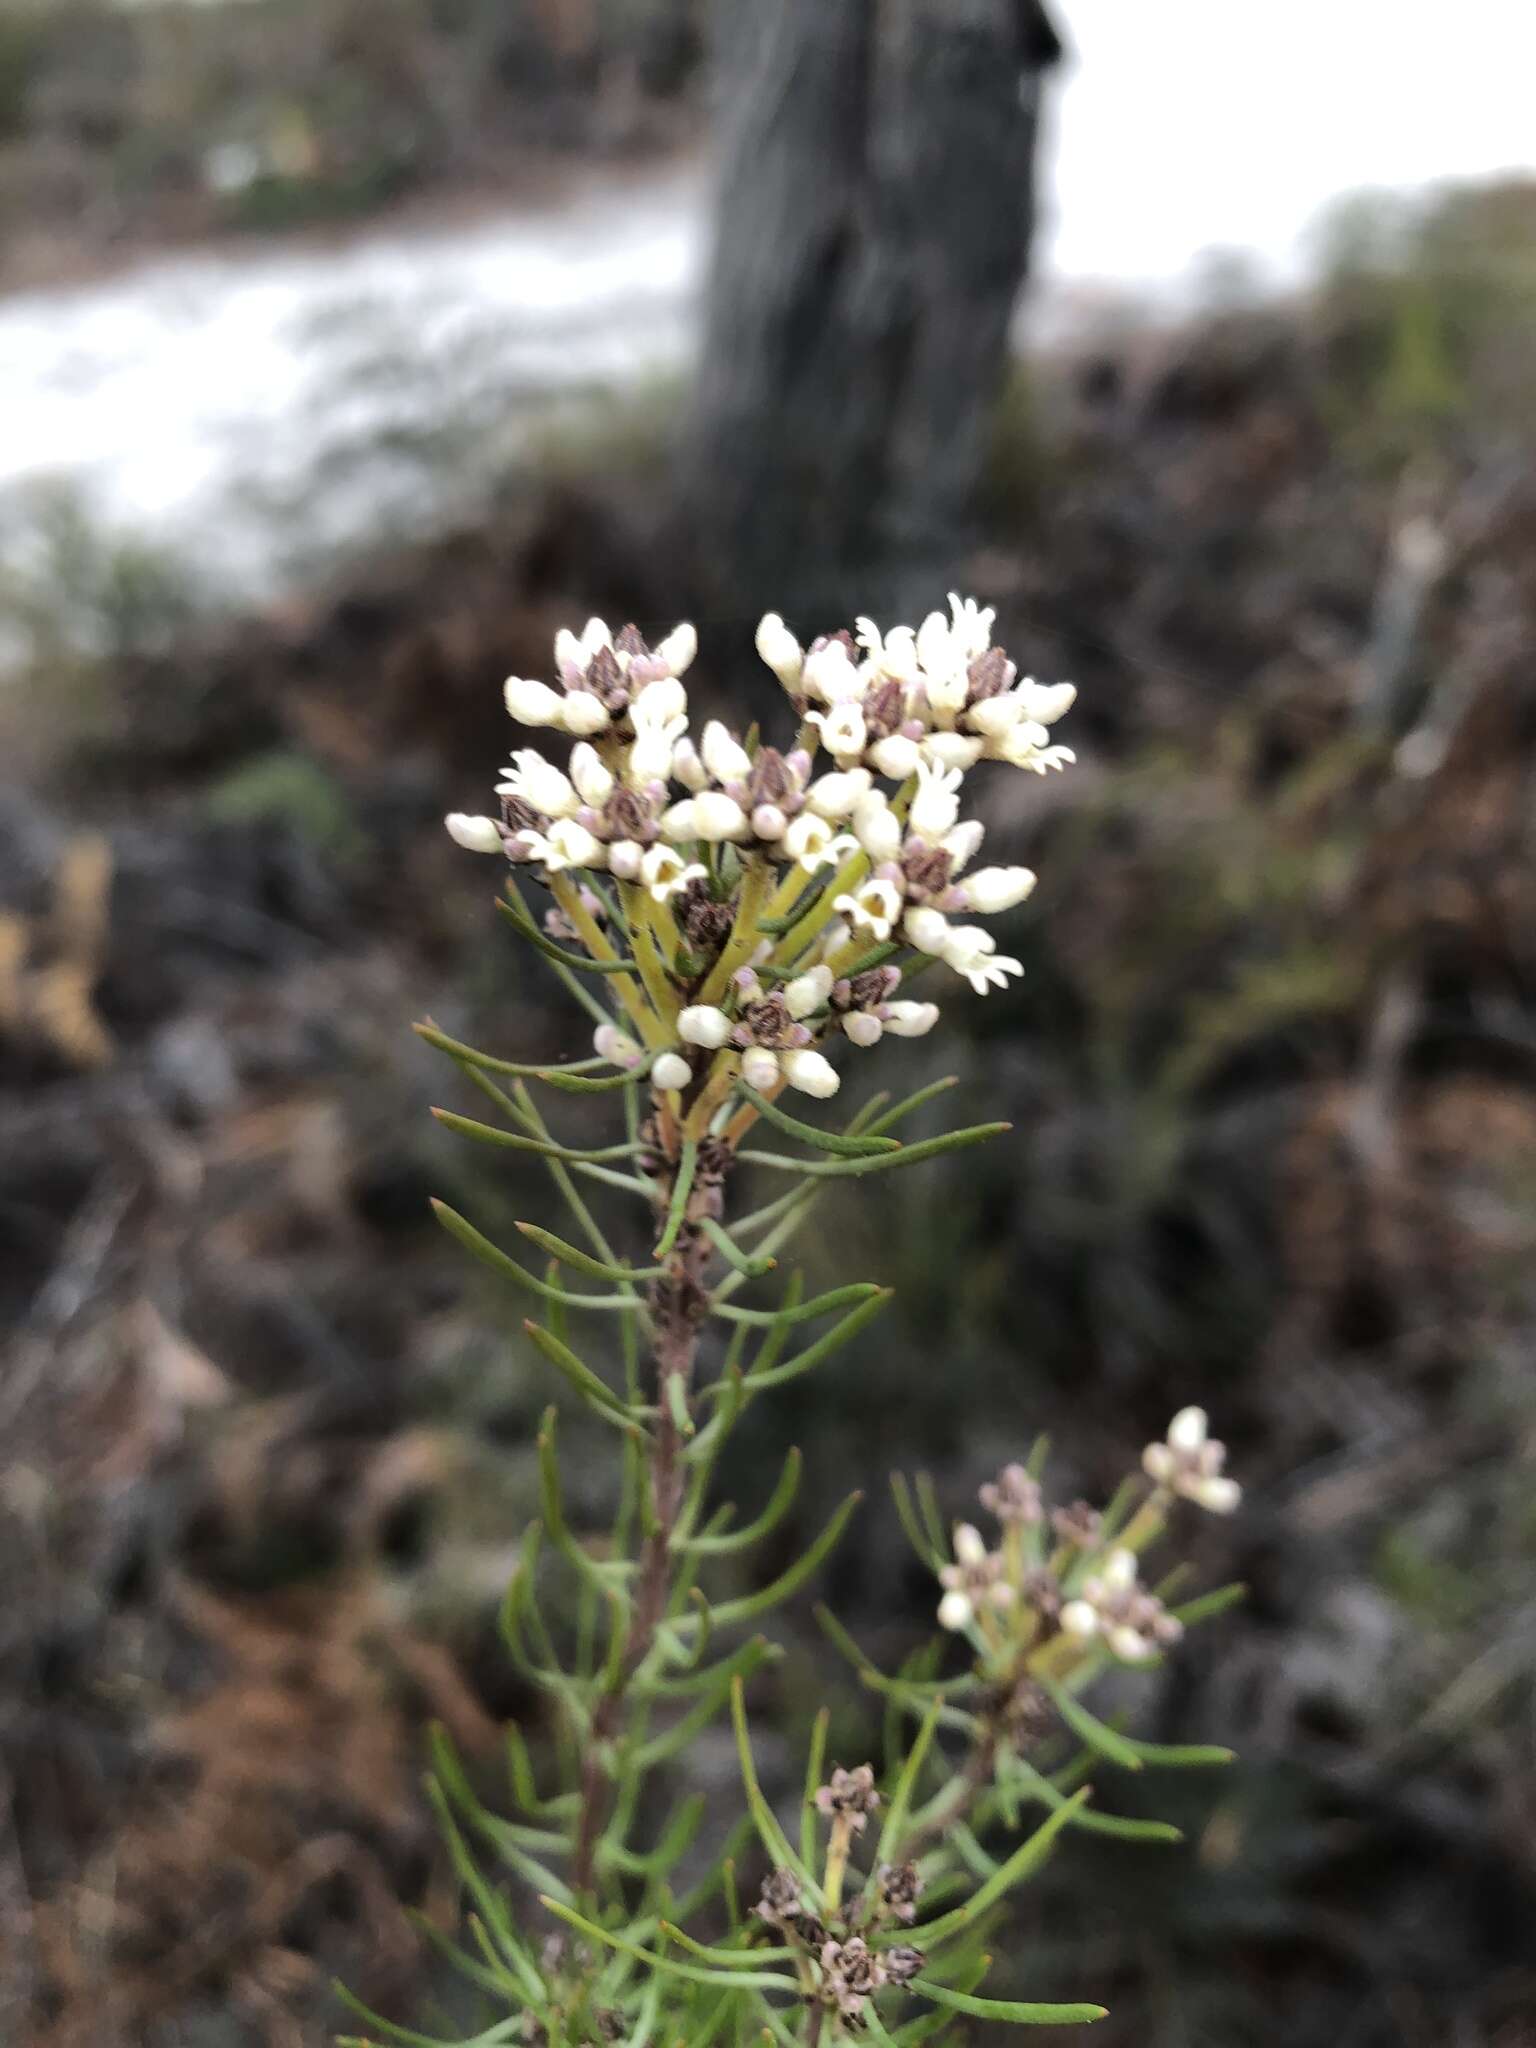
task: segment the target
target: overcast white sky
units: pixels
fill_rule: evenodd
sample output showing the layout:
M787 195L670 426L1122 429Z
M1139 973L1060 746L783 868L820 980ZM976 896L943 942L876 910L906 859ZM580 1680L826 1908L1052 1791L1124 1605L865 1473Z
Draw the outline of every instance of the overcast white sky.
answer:
M1055 12L1075 54L1054 92L1055 162L1042 253L1045 268L1061 277L1164 282L1181 274L1205 247L1248 248L1287 272L1296 266L1299 237L1333 196L1360 186L1406 187L1536 165L1536 0L1144 0L1055 0Z

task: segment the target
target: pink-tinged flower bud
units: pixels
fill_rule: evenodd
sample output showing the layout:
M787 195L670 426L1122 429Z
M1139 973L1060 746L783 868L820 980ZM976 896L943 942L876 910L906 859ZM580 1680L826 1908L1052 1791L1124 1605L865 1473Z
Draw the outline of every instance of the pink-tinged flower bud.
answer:
M447 815L444 822L448 833L461 848L478 853L491 854L501 853L504 849L501 829L497 821L488 817L454 813Z
M586 691L569 692L564 701L562 723L566 730L576 736L589 736L604 731L610 724L610 714L597 695Z
M869 1012L852 1012L845 1017L843 1027L846 1035L854 1044L862 1048L868 1048L878 1043L884 1032L884 1027L879 1017Z
M768 1047L752 1046L743 1053L741 1067L742 1078L750 1086L761 1092L772 1089L779 1079L780 1067L778 1055Z
M618 879L624 881L635 881L640 873L644 850L637 841L616 841L609 846L608 869Z
M603 1058L615 1065L628 1070L636 1066L643 1057L642 1047L629 1034L613 1024L604 1024L597 1028L593 1036L594 1049Z
M776 805L765 803L754 807L750 821L752 831L759 840L771 843L777 842L783 838L787 829L788 821L783 810Z
M687 1059L677 1052L668 1051L661 1054L656 1060L651 1071L651 1077L655 1088L665 1091L681 1089L687 1086L692 1077L692 1070Z
M678 1033L685 1042L710 1050L718 1049L724 1045L732 1030L732 1022L723 1010L711 1005L698 1005L684 1008L678 1018Z
M504 701L509 715L522 724L539 727L559 727L564 725L567 698L541 681L509 677L504 684Z
M826 1098L835 1094L840 1086L840 1077L829 1061L819 1052L807 1049L786 1051L780 1057L781 1070L790 1086L818 1098Z
M786 689L795 689L799 684L804 664L804 652L778 613L768 613L761 619L756 635L756 649L761 659L775 674Z

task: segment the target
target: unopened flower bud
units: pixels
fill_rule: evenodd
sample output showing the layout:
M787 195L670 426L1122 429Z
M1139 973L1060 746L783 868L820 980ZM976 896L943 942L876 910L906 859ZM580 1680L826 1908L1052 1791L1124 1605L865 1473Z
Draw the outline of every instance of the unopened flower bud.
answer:
M941 954L950 940L950 926L942 913L925 906L915 906L906 911L903 923L904 934L913 946L924 953Z
M608 854L608 866L611 873L619 880L632 881L639 877L644 850L638 842L627 840L610 843Z
M1036 886L1036 875L1026 867L988 867L974 872L960 885L967 907L982 914L995 914L1012 908L1025 900Z
M578 736L594 735L605 730L611 721L608 710L595 694L585 691L576 691L568 694L564 701L562 723L567 731Z
M890 806L883 793L870 792L860 801L853 814L853 831L860 845L873 862L879 863L894 860L900 852L903 836L903 828L900 820Z
M681 622L656 646L655 653L659 659L663 660L674 677L682 675L691 665L697 655L698 639L695 627L690 622Z
M704 763L712 777L720 784L745 781L751 772L751 759L745 750L720 721L712 720L707 723L702 736L701 751Z
M939 1017L939 1005L929 1002L903 1000L886 1004L883 1011L885 1027L892 1035L908 1038L922 1036L932 1030Z
M671 766L672 777L690 791L695 793L705 788L709 780L708 772L691 739L684 737L677 742L673 750Z
M870 751L871 762L879 772L895 781L904 781L915 772L922 755L918 742L898 732L878 741Z
M786 689L795 689L799 684L804 664L804 652L778 613L769 613L762 618L756 633L756 649L761 659L775 674Z
M823 962L785 984L783 995L791 1017L798 1019L808 1016L825 1003L833 984L832 971Z
M788 822L785 812L778 805L763 803L755 807L751 814L750 822L753 833L760 840L772 843L782 839L787 829Z
M596 808L605 804L614 787L614 777L590 743L581 740L572 750L569 766L569 777L585 803Z
M723 1010L710 1004L685 1007L678 1017L679 1034L685 1042L712 1050L724 1045L732 1029L731 1020Z
M692 1070L687 1059L677 1052L670 1051L659 1055L652 1068L652 1079L656 1088L663 1090L676 1090L687 1086L692 1077Z
M501 829L497 821L489 817L453 813L447 815L444 822L448 833L459 846L470 851L487 854L503 852L503 841Z
M504 685L504 701L509 715L519 722L530 726L555 727L564 726L567 698L541 681L509 676Z
M852 1012L844 1018L844 1032L855 1045L867 1049L878 1043L884 1032L884 1027L879 1017L869 1012Z
M836 1093L840 1085L840 1077L829 1061L820 1053L809 1049L786 1051L781 1057L780 1064L785 1078L792 1087L818 1098L827 1098Z
M695 833L701 839L716 843L746 837L748 829L746 815L739 802L720 791L705 789L692 799Z

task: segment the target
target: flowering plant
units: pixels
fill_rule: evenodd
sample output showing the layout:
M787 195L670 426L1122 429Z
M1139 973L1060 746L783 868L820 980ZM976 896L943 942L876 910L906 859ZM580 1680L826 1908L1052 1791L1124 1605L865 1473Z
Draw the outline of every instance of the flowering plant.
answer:
M496 1123L435 1112L467 1137L542 1158L584 1244L530 1221L517 1228L549 1263L543 1275L514 1259L443 1203L435 1206L449 1232L546 1312L524 1329L573 1397L617 1435L621 1470L617 1518L603 1534L575 1530L563 1495L552 1406L539 1436L542 1506L502 1609L508 1654L550 1708L558 1783L542 1786L525 1736L509 1731L517 1821L488 1812L444 1739L436 1743L434 1793L457 1869L477 1908L474 1955L454 1955L495 2014L476 2042L703 2044L759 2036L790 2044L861 2032L905 2044L940 2035L962 2015L1027 2023L1087 2022L1103 2008L986 1997L986 1938L1005 1899L1070 1827L1153 1841L1176 1831L1090 1807L1089 1768L1217 1763L1227 1751L1143 1744L1093 1715L1081 1696L1110 1665L1150 1665L1232 1590L1178 1607L1140 1581L1140 1561L1180 1498L1225 1513L1239 1500L1200 1411L1186 1408L1105 1510L1045 1505L1042 1446L981 1490L995 1545L967 1522L946 1533L931 1481L895 1482L902 1523L935 1580L941 1634L894 1675L881 1674L829 1614L823 1628L890 1708L884 1766L826 1767L827 1715L812 1731L798 1822L787 1829L759 1786L746 1711L745 1684L778 1653L760 1634L710 1659L715 1639L756 1621L809 1580L839 1538L859 1496L847 1498L801 1558L758 1591L712 1599L700 1577L769 1534L793 1504L800 1460L792 1451L761 1512L739 1529L709 1493L722 1446L755 1400L824 1364L883 1308L889 1290L855 1282L806 1300L795 1276L776 1305L739 1302L839 1180L906 1167L1008 1128L991 1122L905 1145L892 1133L947 1082L893 1105L878 1095L835 1131L786 1110L786 1089L825 1099L840 1088L839 1048L931 1031L939 1008L904 991L939 963L983 993L1022 971L974 918L1021 904L1035 883L1027 868L974 866L984 828L960 812L964 777L982 761L1044 774L1073 759L1049 734L1075 692L1023 678L991 638L992 613L952 597L950 613L883 633L867 619L804 650L774 614L756 640L799 721L786 752L712 721L692 740L684 681L697 641L686 624L650 648L634 627L557 637L558 687L514 678L505 687L513 718L573 738L565 766L524 747L498 785L499 816L450 816L455 841L508 864L502 911L594 1020L593 1056L561 1066L520 1064L418 1026L496 1106ZM646 1786L729 1709L745 1793L740 1825L690 1861L705 1802L686 1796L657 1824ZM528 1083L622 1097L625 1138L595 1149L553 1135ZM593 1182L650 1215L651 1251L639 1264L621 1256L587 1196ZM614 1318L620 1357L598 1370L568 1340L569 1317ZM727 1197L746 1170L787 1176L789 1189L738 1215ZM755 1845L764 1862L756 1901L744 1906L735 1873ZM516 1913L481 1862L489 1854L530 1896ZM801 1150L753 1147L764 1125ZM518 875L549 892L536 918ZM428 2040L368 2015L391 2039Z

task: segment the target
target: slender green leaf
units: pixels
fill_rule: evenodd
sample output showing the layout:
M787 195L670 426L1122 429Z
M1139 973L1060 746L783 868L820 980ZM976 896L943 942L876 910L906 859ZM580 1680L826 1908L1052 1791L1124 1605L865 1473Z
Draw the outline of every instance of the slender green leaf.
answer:
M712 1312L723 1319L753 1327L772 1328L786 1327L818 1317L857 1302L863 1302L890 1293L872 1282L848 1283L792 1307L782 1306L776 1310L749 1310L716 1301Z
M629 1431L638 1430L638 1425L616 1393L566 1345L554 1337L551 1332L531 1320L524 1323L524 1330L544 1356L561 1372L588 1404L606 1419Z
M894 1289L881 1289L854 1308L835 1325L805 1349L781 1365L761 1371L755 1367L744 1380L744 1394L749 1401L769 1387L784 1384L816 1369L853 1339L893 1299Z
M755 1593L715 1605L712 1610L714 1626L718 1629L750 1619L778 1604L801 1586L835 1545L847 1521L863 1496L857 1490L844 1500L806 1552L771 1584Z
M665 1259L673 1250L682 1227L693 1185L697 1165L698 1145L696 1139L684 1138L663 1229L655 1248L655 1257Z
M629 959L598 961L586 954L569 951L553 942L538 927L525 910L503 898L497 898L496 909L511 922L523 938L548 960L578 971L605 975L638 973L636 963Z
M569 1148L550 1140L543 1140L503 1130L441 1107L433 1107L431 1113L436 1120L454 1131L494 1147L528 1152L543 1157L557 1159L566 1164L586 1164L634 1156L637 1148L628 1143L593 1149Z
M871 1136L851 1136L844 1132L830 1131L797 1119L744 1081L737 1079L737 1090L766 1121L787 1134L822 1151L844 1158L859 1158L890 1153L899 1149L899 1141Z
M530 1222L520 1221L515 1226L519 1233L548 1253L556 1261L593 1277L624 1283L653 1278L665 1271L663 1267L633 1268L616 1263L610 1263L584 1252L549 1230Z
M449 1037L428 1020L413 1025L412 1029L423 1041L448 1054L456 1060L491 1073L545 1079L558 1075L567 1078L584 1075L611 1063L599 1056L557 1065L547 1063L519 1063L493 1056Z
M1107 2008L1087 2003L1051 2004L988 1999L954 1991L922 1976L912 1979L911 1988L913 1992L949 2009L974 2017L1027 2025L1068 2025L1092 2023L1107 2017Z
M920 1924L911 1938L920 1945L938 1942L962 1931L992 1904L1030 1876L1044 1863L1061 1829L1069 1823L1078 1808L1088 1800L1090 1790L1086 1786L1054 1812L1026 1839L965 1903L936 1920Z
M717 1986L733 1985L738 1987L773 1988L794 1992L797 1988L796 1980L779 1973L719 1970L680 1963L671 1958L647 1949L597 1924L550 1896L542 1896L539 1902L549 1911L590 1938L610 1947L654 1970L660 1970L693 1982Z
M897 1124L958 1084L959 1075L948 1075L931 1082L897 1103L867 1126L868 1135L884 1135Z
M1011 1123L993 1122L952 1132L900 1147L896 1151L868 1158L846 1158L817 1162L795 1161L782 1155L743 1149L738 1155L742 1160L814 1178L835 1178L915 1165L933 1157L978 1143L1011 1130Z
M763 1510L752 1522L730 1533L700 1536L676 1545L677 1549L693 1554L717 1555L740 1551L751 1546L776 1525L793 1501L798 1488L802 1460L798 1448L792 1447L787 1454L779 1479Z
M790 1869L819 1903L820 1889L812 1875L809 1861L804 1862L797 1856L763 1795L756 1773L746 1716L743 1680L738 1677L733 1680L731 1692L733 1724L740 1768L749 1811L764 1849L773 1864Z
M705 1216L700 1219L700 1228L716 1250L736 1272L747 1278L762 1277L773 1270L778 1262L770 1255L750 1255L737 1245L721 1225L712 1218Z
M1067 1725L1080 1739L1104 1758L1126 1769L1140 1770L1143 1763L1134 1744L1098 1719L1065 1689L1050 1679L1041 1677L1038 1681Z
M1247 1586L1241 1583L1233 1583L1196 1598L1173 1610L1175 1617L1188 1629L1225 1611L1247 1598Z

